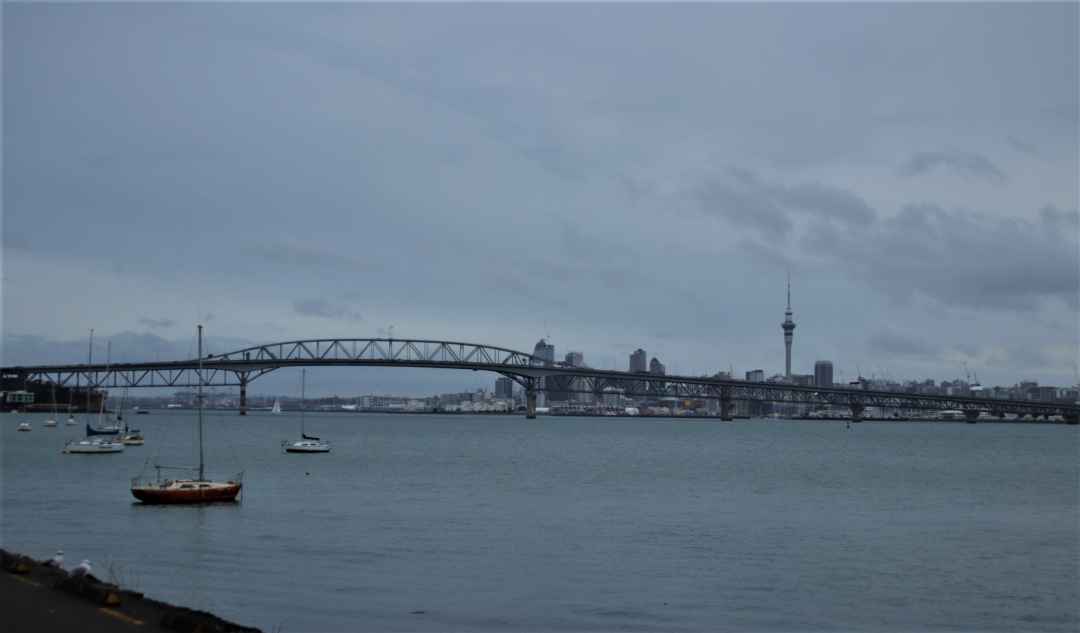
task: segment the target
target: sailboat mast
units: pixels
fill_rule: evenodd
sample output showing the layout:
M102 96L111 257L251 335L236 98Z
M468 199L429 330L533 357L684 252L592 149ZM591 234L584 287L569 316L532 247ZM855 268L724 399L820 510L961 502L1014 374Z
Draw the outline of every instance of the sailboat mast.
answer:
M305 431L305 396L306 374L306 369L302 368L301 400L300 404L302 437L304 439Z
M203 407L202 388L203 384L202 349L202 331L203 327L201 324L197 326L198 332L198 382L197 389L198 411L198 429L199 451L198 481L204 481L204 476L203 432Z
M88 367L92 364L92 360L93 338L94 330L92 327L90 330L88 350ZM89 416L91 403L91 387L88 373L88 381L86 399L86 412Z
M97 425L100 427L102 426L102 420L104 413L106 396L104 391L104 389L100 401L99 412ZM107 381L109 368L111 363L111 340L107 342L106 378Z

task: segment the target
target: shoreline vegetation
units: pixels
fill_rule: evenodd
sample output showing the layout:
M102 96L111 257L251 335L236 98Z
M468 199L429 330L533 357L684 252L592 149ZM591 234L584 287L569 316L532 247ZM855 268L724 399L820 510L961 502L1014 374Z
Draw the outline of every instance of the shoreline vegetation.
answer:
M132 630L136 626L140 631L182 633L261 633L260 629L237 624L208 613L147 598L140 592L122 588L115 584L103 581L89 573L80 575L5 549L0 549L0 594L4 595L5 631L44 631L77 630L86 633L109 633Z

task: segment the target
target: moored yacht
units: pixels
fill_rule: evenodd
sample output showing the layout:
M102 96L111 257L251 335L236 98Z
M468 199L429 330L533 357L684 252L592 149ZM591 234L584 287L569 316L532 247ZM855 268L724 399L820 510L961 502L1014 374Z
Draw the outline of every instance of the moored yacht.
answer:
M62 452L66 454L102 454L123 452L124 448L123 444L112 439L96 437L79 440L73 440L67 443Z
M185 505L218 502L234 502L242 489L242 472L225 481L215 481L206 478L205 471L203 437L203 405L202 388L205 381L202 366L202 326L198 325L198 356L199 360L197 396L198 408L198 454L199 460L197 468L175 468L155 465L157 475L155 479L147 480L137 477L132 479L130 490L134 497L145 504L168 504ZM162 469L181 470L196 473L196 477L176 479L161 478Z
M328 453L331 449L329 442L320 439L319 437L307 435L305 427L305 396L306 370L302 370L301 391L301 439L293 441L286 440L282 442L282 447L285 453Z

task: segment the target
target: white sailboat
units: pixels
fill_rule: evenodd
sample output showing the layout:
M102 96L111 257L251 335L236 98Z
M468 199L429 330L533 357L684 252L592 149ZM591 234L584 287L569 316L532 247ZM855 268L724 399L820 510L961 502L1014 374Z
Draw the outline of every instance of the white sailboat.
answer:
M272 414L281 414L282 411L279 400L275 399L271 411Z
M124 445L115 438L117 432L106 429L94 429L87 420L85 421L86 437L81 440L71 440L63 447L62 454L105 454L118 453L124 451ZM91 386L88 379L87 389L87 402L86 409L89 414L91 399ZM90 349L88 353L88 365L92 365L92 352L93 330L90 330ZM98 417L99 421L103 415L105 397L103 393L101 398Z
M51 388L52 410L52 415L45 421L44 426L47 427L57 427L56 414L55 384L51 384Z
M80 440L73 440L67 443L62 452L66 454L102 454L123 452L124 446L121 442L117 441L111 437L90 437Z
M305 394L306 370L302 369L301 392L301 402L300 406L301 418L301 439L293 441L286 440L281 443L285 453L328 453L331 449L329 442L322 440L318 437L314 436L307 436L305 426Z

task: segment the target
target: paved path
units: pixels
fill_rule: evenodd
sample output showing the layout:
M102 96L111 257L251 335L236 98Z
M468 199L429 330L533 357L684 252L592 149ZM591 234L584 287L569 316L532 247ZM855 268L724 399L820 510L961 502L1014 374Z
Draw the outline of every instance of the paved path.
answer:
M32 633L68 631L82 633L192 633L196 631L229 631L245 633L258 633L257 629L236 625L207 614L144 598L141 594L128 592L111 585L96 583L74 585L77 593L55 587L62 582L72 588L66 574L0 549L5 564L0 569L0 633ZM106 597L120 602L112 606L103 606ZM14 573L8 569L17 569L25 573ZM163 622L168 623L171 628L164 628ZM96 602L86 595L97 597Z
M165 631L148 612L138 613L137 605L129 604L109 608L95 605L89 600L53 589L35 574L20 575L0 570L0 633L36 633L48 631L79 631L87 633L154 632Z

